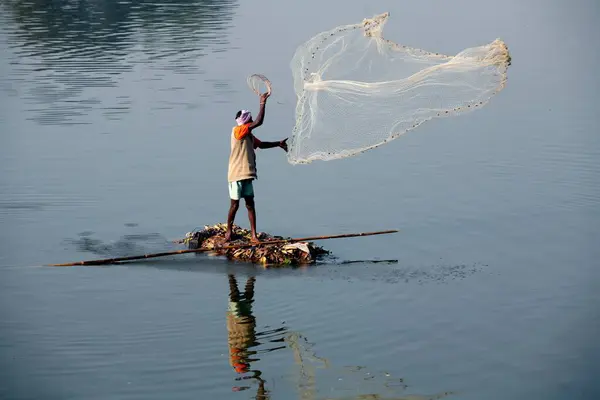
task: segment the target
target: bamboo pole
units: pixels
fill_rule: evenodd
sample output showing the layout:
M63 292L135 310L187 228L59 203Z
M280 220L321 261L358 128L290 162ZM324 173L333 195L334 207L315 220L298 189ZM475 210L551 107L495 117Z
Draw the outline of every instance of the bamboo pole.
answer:
M50 264L47 266L55 266L59 267L68 266L91 265L103 265L127 261L161 257L166 256L193 253L199 253L204 252L246 248L258 246L281 244L308 241L368 236L396 233L399 230L387 230L383 231L358 233L308 237L300 238L284 239L267 241L256 243L248 243L223 246L211 249L202 248L196 249L188 249L141 255L116 258L91 260L59 264Z

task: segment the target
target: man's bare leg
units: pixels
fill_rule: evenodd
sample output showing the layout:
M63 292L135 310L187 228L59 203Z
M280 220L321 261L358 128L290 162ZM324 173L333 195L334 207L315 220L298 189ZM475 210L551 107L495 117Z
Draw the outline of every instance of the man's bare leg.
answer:
M246 206L248 211L248 216L251 228L251 233L252 237L251 241L257 243L259 242L256 231L256 215L254 199L253 197L245 197Z
M227 230L225 238L225 241L228 242L231 240L232 232L232 228L235 217L239 207L239 200L235 200L231 199L230 209L229 210L227 224Z

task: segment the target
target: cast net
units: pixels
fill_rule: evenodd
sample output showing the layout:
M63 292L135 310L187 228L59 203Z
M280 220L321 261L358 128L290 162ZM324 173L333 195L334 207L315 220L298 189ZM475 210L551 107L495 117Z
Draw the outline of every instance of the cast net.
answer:
M486 104L492 96L503 89L510 60L508 49L504 42L498 39L486 45L468 48L453 57L396 44L382 37L382 29L390 14L385 13L356 24L343 26L318 34L297 49L291 63L297 100L295 125L287 158L291 164L306 163L316 160L330 160L352 156L388 142L432 118L449 116L480 108Z

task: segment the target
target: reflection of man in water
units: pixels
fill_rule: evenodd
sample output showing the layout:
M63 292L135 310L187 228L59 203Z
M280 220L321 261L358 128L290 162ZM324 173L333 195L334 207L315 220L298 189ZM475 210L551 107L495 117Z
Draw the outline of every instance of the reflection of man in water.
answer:
M227 322L229 353L229 358L230 364L238 374L245 374L249 372L253 372L253 376L244 376L236 379L257 379L259 383L256 399L268 399L268 393L264 386L264 380L260 377L261 373L258 370L250 371L250 362L258 360L249 358L257 353L248 349L259 344L256 339L257 335L255 330L256 326L256 320L252 313L252 304L254 301L254 289L255 277L248 278L245 287L244 293L240 294L235 276L229 274L229 281L230 291L227 318ZM249 387L233 387L237 391L249 389Z
M233 275L229 275L230 292L228 305L227 320L228 338L230 361L231 366L239 373L245 373L249 371L250 363L252 360L248 359L249 353L247 349L255 344L256 340L255 328L256 324L255 319L252 313L252 307L254 292L254 286L255 278L251 277L247 280L244 293L240 295L236 279Z

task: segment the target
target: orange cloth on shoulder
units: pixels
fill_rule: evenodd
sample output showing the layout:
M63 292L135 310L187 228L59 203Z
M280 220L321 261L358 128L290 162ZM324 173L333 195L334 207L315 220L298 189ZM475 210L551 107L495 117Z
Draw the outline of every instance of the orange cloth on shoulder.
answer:
M245 125L236 126L234 129L234 136L237 140L241 140L242 139L250 133L249 124L243 124Z

